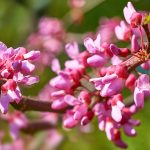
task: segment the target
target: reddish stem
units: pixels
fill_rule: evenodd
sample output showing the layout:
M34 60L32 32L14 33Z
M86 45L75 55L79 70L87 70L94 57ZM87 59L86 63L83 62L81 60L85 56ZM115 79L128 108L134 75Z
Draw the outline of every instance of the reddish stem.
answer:
M60 110L55 110L51 108L51 105L52 103L48 101L43 101L32 99L27 97L23 97L19 103L17 104L16 102L12 102L11 105L16 109L23 112L28 111L35 111L48 112L59 113L63 113L69 108L67 108Z
M21 131L28 134L33 134L37 132L51 129L56 128L55 125L51 124L50 122L42 121L36 121L32 122L29 122L25 127L21 128Z
M148 26L148 24L144 25L143 26L143 30L144 28L147 38L148 42L147 53L150 53L150 32Z

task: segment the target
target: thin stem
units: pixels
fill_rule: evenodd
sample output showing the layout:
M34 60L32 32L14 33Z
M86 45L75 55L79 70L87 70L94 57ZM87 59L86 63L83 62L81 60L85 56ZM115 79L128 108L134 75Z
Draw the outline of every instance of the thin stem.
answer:
M145 45L144 47L144 42L142 32L142 30L141 25L139 28L141 40L142 49L144 49Z
M54 125L49 122L43 121L44 122L39 121L35 121L33 122L29 122L25 127L21 128L21 131L28 134L33 134L37 132L51 129L56 128L55 125Z
M120 64L125 65L128 69L129 74L132 70L135 70L135 68L144 62L144 61L139 58L135 56L133 56L131 57L125 61Z
M147 37L148 43L147 53L150 53L150 32L148 26L148 24L144 25L143 24L143 29L144 29Z
M23 112L28 111L34 111L49 112L60 113L64 113L68 108L60 110L55 110L51 108L51 105L52 103L48 101L43 101L32 99L28 97L23 96L23 97L19 103L17 104L16 102L12 102L11 105L16 109Z

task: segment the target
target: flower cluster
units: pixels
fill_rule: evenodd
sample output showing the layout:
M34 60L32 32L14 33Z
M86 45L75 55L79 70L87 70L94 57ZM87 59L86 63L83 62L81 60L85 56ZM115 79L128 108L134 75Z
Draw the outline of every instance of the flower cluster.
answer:
M54 148L63 140L63 136L57 131L56 126L61 119L64 128L73 128L79 125L82 132L88 132L90 123L94 117L98 119L98 128L106 133L107 138L117 146L123 148L127 148L127 144L123 141L121 136L122 132L131 137L136 136L136 132L135 127L140 125L140 121L133 118L134 114L144 107L145 99L150 96L150 78L148 74L142 72L150 69L150 31L149 27L150 19L150 15L145 12L137 12L131 2L128 2L126 7L123 10L125 20L120 20L116 18L102 20L96 34L92 37L88 36L85 38L83 44L86 50L82 51L76 41L65 45L65 51L70 60L66 60L63 66L55 56L59 53L63 46L65 39L65 31L60 20L52 18L42 18L39 23L38 31L30 36L28 40L30 47L40 49L42 53L40 63L51 66L52 71L56 73L56 76L52 78L39 95L38 98L42 99L41 101L35 100L22 96L19 86L21 84L29 86L39 81L38 77L30 75L36 67L31 62L38 58L40 54L39 50L27 52L26 48L20 47L16 49L11 48L7 48L5 44L0 43L0 85L1 89L0 102L0 109L2 113L7 113L10 102L14 108L23 111L41 111L35 115L40 120L30 122L25 115L18 111L13 111L5 115L1 115L1 119L7 121L9 125L11 135L13 139L17 139L20 131L28 133L34 133L39 130L50 129L44 141L45 149ZM81 9L85 4L86 0L69 0L73 15L72 18L74 22L82 20L83 13ZM15 149L17 141L13 144L3 145L0 143L0 149L10 149L11 145ZM124 47L117 47L117 41L125 41L131 45ZM130 101L126 102L126 91L133 95ZM23 149L24 142L17 140L20 145L20 149ZM0 131L0 140L3 136ZM51 139L51 145L49 142ZM61 113L62 115L56 114Z
M0 44L0 70L1 88L0 105L0 109L2 113L6 113L7 112L9 103L14 102L19 103L22 98L22 95L19 87L18 84L29 85L31 85L38 82L39 80L37 76L33 76L29 75L34 71L35 67L30 61L32 61L38 58L40 54L40 52L38 51L33 51L27 52L26 48L20 47L16 49L11 48L7 48L5 44L1 43Z
M77 43L71 43L66 45L66 52L71 59L71 60L65 62L65 67L63 70L60 68L59 61L55 59L52 63L52 70L57 73L56 77L50 80L50 86L54 88L51 94L52 104L52 108L57 110L66 109L66 111L63 117L63 125L67 128L72 128L80 124L82 126L87 125L92 120L95 115L98 119L98 125L100 130L106 132L107 138L113 142L116 145L123 148L127 147L126 143L123 142L121 138L121 133L120 129L123 128L124 132L127 136L135 136L136 134L134 127L139 125L141 121L131 118L138 110L144 106L144 98L150 96L150 82L149 75L140 73L136 69L136 67L141 65L142 69L150 69L149 61L150 55L149 56L150 48L149 43L144 42L144 36L147 36L148 41L150 40L148 35L149 33L148 25L144 22L146 14L141 13L136 11L131 2L128 2L127 6L123 10L126 21L121 21L120 24L116 24L113 28L118 40L128 41L131 42L131 47L119 48L114 44L104 41L99 33L94 41L90 36L84 39L84 46L86 47L86 51L80 53ZM121 92L127 88L133 93L134 104L129 105L126 103L124 95ZM139 45L139 38L141 42Z
M63 27L63 25L61 21L55 18L52 18L44 17L40 19L38 26L38 31L30 35L27 42L28 46L33 49L40 49L41 53L40 60L40 65L46 65L50 66L51 64L51 60L57 56L61 51L62 49L65 36L65 31Z

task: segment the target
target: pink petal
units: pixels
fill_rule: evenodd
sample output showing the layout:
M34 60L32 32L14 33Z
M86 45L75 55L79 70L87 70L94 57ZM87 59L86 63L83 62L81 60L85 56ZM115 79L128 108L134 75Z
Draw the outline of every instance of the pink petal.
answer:
M117 122L120 122L122 118L121 110L115 105L116 106L112 106L112 110L111 115L113 119Z
M17 139L19 135L19 129L15 124L11 123L10 126L10 135L11 135L13 139Z
M104 86L102 82L102 78L93 78L89 80L89 81L94 83L95 87L97 90L101 90L103 87Z
M122 148L127 148L128 147L126 143L125 143L120 139L117 140L113 142L119 147Z
M26 80L24 83L24 84L29 85L31 85L39 82L39 77L37 76L32 77L34 76L25 76Z
M51 68L53 72L58 73L60 71L61 67L58 59L56 58L54 58L51 63Z
M107 122L106 125L105 130L108 140L113 140L114 134L113 133L113 129L114 127L112 123L111 122Z
M25 61L22 61L22 67L21 65L22 72L24 72L28 74L32 72L35 68L35 66L28 61L27 60L23 60Z
M103 77L102 78L102 82L105 84L109 83L113 80L117 78L119 76L116 74L112 74L110 75L106 75Z
M40 51L31 51L23 55L24 57L24 59L33 60L37 59L40 55Z
M68 43L65 47L65 49L69 57L73 59L77 58L77 57L79 54L79 48L77 43L75 42L71 43Z
M102 97L106 97L114 95L118 93L122 90L123 86L123 80L120 78L116 78L118 79L114 79L112 82L105 84L100 93L100 94Z
M141 67L145 70L150 70L150 60L148 60L148 61L142 64Z
M125 124L123 127L125 134L129 136L135 136L136 134L136 132L134 128L131 128L133 127L129 124Z
M90 66L95 67L101 67L105 64L106 60L105 57L103 57L99 55L94 55L90 57L87 59L87 62Z
M5 96L1 96L0 101L0 109L3 114L7 113L8 109L8 106L10 102L11 101L9 96L5 95L7 96L3 95Z
M116 46L117 45L112 44L110 45L110 49L114 55L117 55L115 56L119 55L121 50Z
M139 108L143 108L144 106L144 92L139 90L138 88L135 88L134 93L134 101L137 107Z
M67 118L63 121L63 123L64 127L68 128L72 128L76 126L78 123L78 121L74 120L72 116Z
M81 67L84 67L76 60L67 60L69 61L65 61L65 67L68 69L77 69Z
M86 38L84 41L84 45L89 52L90 53L96 53L97 49L96 47L95 49L94 41L90 38Z
M98 34L96 40L94 42L95 46L95 48L96 46L99 51L101 47L101 36L102 35Z
M58 99L60 100L56 100L53 102L51 107L53 108L51 109L59 110L67 107L69 105L67 103L62 100L64 99Z
M13 90L8 90L7 93L11 98L11 99L17 101L15 102L19 103L21 99L21 93L18 87L16 90L12 91Z
M80 106L79 107L74 114L74 118L75 120L79 120L85 115L86 115L88 109L87 105L84 105L84 104Z
M133 34L131 41L131 52L134 53L138 52L140 49L139 43L138 42L138 38L134 35Z
M81 104L77 98L71 95L66 95L64 98L64 100L67 104L72 106Z

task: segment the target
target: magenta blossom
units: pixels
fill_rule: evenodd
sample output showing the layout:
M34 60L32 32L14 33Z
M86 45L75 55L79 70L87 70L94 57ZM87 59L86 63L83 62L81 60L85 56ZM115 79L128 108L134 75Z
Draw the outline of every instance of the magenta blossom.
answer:
M141 25L142 17L142 15L136 11L134 7L131 2L128 2L127 5L128 6L124 8L123 13L124 11L124 16L126 20L133 28L139 26L137 25Z
M142 75L137 79L135 88L134 93L134 101L136 105L138 108L142 108L144 105L144 97L149 96L150 94L150 80L148 75L144 74Z
M101 38L100 34L98 34L96 40L93 41L91 38L87 38L84 40L84 44L88 52L92 54L91 55L87 60L87 62L90 66L95 67L99 67L103 66L106 62L106 56L104 52L102 47L101 46Z
M123 79L119 78L118 77L116 74L111 74L113 75L105 75L104 77L94 78L90 79L90 82L93 82L95 86L96 89L99 90L100 90L100 95L103 97L111 96L116 94L120 92L122 90L123 86Z
M132 32L131 28L129 26L128 27L124 21L122 21L119 23L121 24L115 27L115 31L116 35L119 40L125 40L125 41L130 39Z
M39 57L40 53L39 51L33 51L27 52L27 50L26 49L22 47L15 49L11 48L7 48L5 44L1 43L0 44L0 52L1 50L0 59L0 67L1 65L0 72L0 77L3 82L1 88L0 107L0 111L1 109L2 113L6 113L8 111L8 107L9 103L14 101L17 103L19 103L22 97L22 95L18 86L18 82L19 83L26 85L31 85L38 82L39 81L38 77L34 77L30 75L33 71L35 68L35 67L30 61L37 59Z

